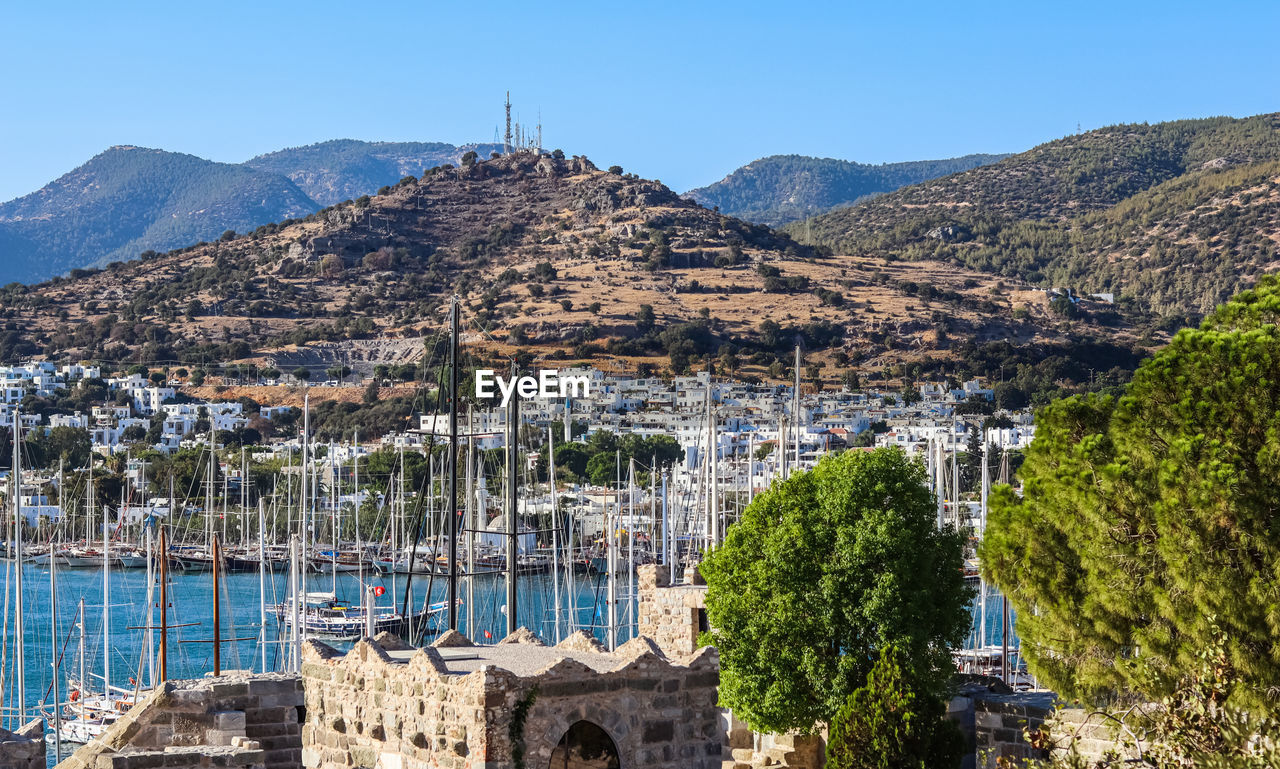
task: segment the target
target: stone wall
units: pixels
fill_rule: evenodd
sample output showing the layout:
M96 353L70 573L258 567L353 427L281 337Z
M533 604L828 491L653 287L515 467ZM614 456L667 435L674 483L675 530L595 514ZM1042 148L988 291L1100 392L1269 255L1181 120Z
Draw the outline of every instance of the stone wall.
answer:
M317 642L306 645L303 673L307 702L303 760L308 769L375 767L382 769L487 769L548 766L554 750L573 725L583 720L602 729L616 746L622 766L652 769L720 769L722 757L722 730L717 702L718 659L712 647L672 660L652 641L638 637L611 654L586 634L577 633L555 647L546 647L527 631L519 631L496 646L475 646L457 633L446 633L430 649L410 650L390 635L360 642L344 656Z
M638 568L638 635L650 638L668 655L688 655L698 650L698 635L709 627L706 617L706 585L695 567L688 571L691 582L671 584L670 567L663 565L643 565ZM755 733L729 710L719 709L723 744L722 757L724 769L756 769L763 767L782 769L821 769L825 761L825 739L820 735Z
M1121 738L1120 727L1115 721L1094 710L1079 708L1064 708L1052 714L1045 722L1046 730L1049 734L1055 756L1064 756L1070 747L1088 762L1097 762L1112 752L1123 760L1138 758L1138 751L1124 746ZM1142 743L1145 748L1150 743Z
M999 758L1006 758L1018 761L1028 758L1046 758L1047 754L1032 747L1025 738L1025 730L1038 728L1053 712L1057 696L1047 692L1031 692L1002 694L986 692L972 695L972 726L976 747L976 765L981 769L994 769ZM969 731L962 715L959 719L954 704L949 714L961 722L962 730Z
M1117 724L1097 711L1076 707L1064 707L1052 692L1041 691L1002 694L990 692L970 692L954 699L949 713L976 742L975 757L966 759L965 768L994 769L999 758L1018 760L1029 758L1045 759L1051 756L1064 757L1070 747L1087 762L1096 762L1113 753L1124 759L1137 758L1137 752L1123 747ZM1026 733L1043 730L1047 732L1049 749L1036 749L1027 742ZM964 705L956 706L956 702L968 702L967 711Z
M667 565L651 565L638 566L638 623L637 634L653 639L667 654L688 655L697 650L700 628L705 629L706 587L695 569L692 570L693 582L689 584L670 585L670 569Z
M37 719L26 724L16 732L0 729L0 769L46 769L46 749L43 730L43 720Z
M100 739L81 747L59 765L57 769L129 769L137 767L198 767L203 766L288 768L301 766L303 697L300 677L288 674L231 674L215 678L166 682L123 715Z

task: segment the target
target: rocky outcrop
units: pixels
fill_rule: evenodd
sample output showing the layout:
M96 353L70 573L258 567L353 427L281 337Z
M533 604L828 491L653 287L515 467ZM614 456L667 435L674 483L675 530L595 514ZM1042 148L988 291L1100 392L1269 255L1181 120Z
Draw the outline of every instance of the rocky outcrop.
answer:
M16 732L0 729L0 769L46 769L46 745L44 739L43 720L37 719L26 724Z

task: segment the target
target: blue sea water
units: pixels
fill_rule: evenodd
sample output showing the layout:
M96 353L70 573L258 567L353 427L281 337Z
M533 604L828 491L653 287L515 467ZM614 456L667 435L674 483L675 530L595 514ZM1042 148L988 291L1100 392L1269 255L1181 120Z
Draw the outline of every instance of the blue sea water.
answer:
M53 658L60 654L62 675L78 673L80 634L77 615L83 599L85 618L85 668L95 689L100 688L104 651L110 660L112 685L129 688L137 678L148 682L146 655L147 574L145 570L112 570L110 574L109 627L104 635L103 575L100 569L57 569L57 638L53 631L49 568L26 564L23 569L25 711L29 720L52 703ZM212 670L213 601L212 574L170 574L170 626L169 639L168 674L171 679L201 677ZM221 638L250 639L223 642L221 668L263 670L259 575L253 573L226 574L221 596ZM459 607L459 629L480 643L495 643L506 635L505 582L501 575L476 576L471 608L475 628L467 628L468 606ZM0 564L4 608L3 683L4 727L17 728L18 674L15 657L16 582L12 563ZM552 643L556 637L556 616L550 575L521 575L518 580L518 622ZM606 641L605 577L575 575L576 625ZM362 591L358 574L308 575L308 591L333 591L342 599L358 604ZM269 611L266 623L266 670L280 670L285 666L287 634ZM446 601L447 579L416 574L412 581L412 606ZM366 575L364 584L385 587L386 593L377 600L380 607L402 604L407 577ZM629 579L619 576L619 644L633 636L634 603L625 600ZM267 574L266 604L282 603L288 592L287 574ZM569 601L561 595L560 635L569 633ZM63 703L70 696L64 678L60 684ZM467 600L465 579L459 587L459 599ZM153 625L159 625L159 608L153 609ZM158 608L158 588L152 599Z

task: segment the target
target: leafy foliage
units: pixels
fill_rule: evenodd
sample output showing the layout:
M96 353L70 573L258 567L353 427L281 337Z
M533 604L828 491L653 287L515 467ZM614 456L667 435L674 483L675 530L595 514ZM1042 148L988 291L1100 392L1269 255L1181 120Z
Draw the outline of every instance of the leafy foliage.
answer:
M1023 769L1105 769L1122 766L1137 766L1155 769L1270 769L1280 764L1280 723L1272 706L1253 712L1229 704L1230 694L1242 684L1230 662L1220 633L1196 654L1196 666L1185 675L1170 694L1155 703L1145 703L1116 712L1090 713L1089 720L1100 719L1113 725L1121 750L1115 750L1099 759L1089 760L1081 752L1079 731L1060 733L1049 723L1027 733L1033 747L1057 749L1052 760L1024 761ZM1002 758L996 765L1010 768L1018 765ZM1267 698L1260 692L1259 700Z
M945 703L934 694L918 690L911 677L902 652L893 644L881 649L879 658L867 678L866 685L854 691L832 721L827 749L826 769L942 769L959 766L965 745L963 736L956 725L946 717Z
M1227 658L1242 682L1235 693L1247 704L1260 692L1280 686L1276 590L1280 588L1280 536L1275 525L1274 501L1280 493L1280 328L1280 280L1270 276L1207 319L1199 329L1181 331L1167 348L1142 365L1122 396L1078 396L1059 401L1038 414L1036 436L1021 470L1026 494L1020 499L1008 487L996 488L981 554L985 572L1010 598L1019 612L1019 630L1031 667L1050 687L1069 696L1098 699L1130 692L1159 697L1198 665L1198 652L1221 633Z
M722 661L721 702L759 731L811 730L828 721L865 681L882 648L895 643L911 663L911 674L922 692L940 693L953 666L949 652L968 632L971 592L962 579L962 537L953 530L937 530L935 500L925 484L924 467L895 448L828 456L809 472L799 473L761 493L729 530L722 546L708 553L700 569L708 584L708 615L714 630L707 640L717 646Z

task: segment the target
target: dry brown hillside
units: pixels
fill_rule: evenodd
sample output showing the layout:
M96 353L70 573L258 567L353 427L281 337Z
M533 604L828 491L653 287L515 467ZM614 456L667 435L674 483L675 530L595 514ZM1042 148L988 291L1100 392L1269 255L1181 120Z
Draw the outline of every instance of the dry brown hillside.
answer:
M845 257L798 244L783 234L704 209L656 182L597 168L584 157L560 158L528 152L428 171L420 180L410 176L384 194L343 203L301 220L263 227L252 233L28 287L5 287L0 298L9 327L0 354L11 359L28 355L193 367L243 361L321 367L330 362L363 367L416 360L402 340L436 339L450 294L460 296L471 349L484 357L521 352L540 359L585 360L607 368L683 369L713 361L722 368L762 374L799 339L812 351L810 361L831 363L820 376L834 380L846 364L869 372L929 359L961 365L974 349L992 341L1054 349L1095 342L1128 346L1134 341L1124 318L1103 304L1083 303L1084 315L1051 307L1049 295L1011 278L1000 279L939 261L896 262L873 255Z

